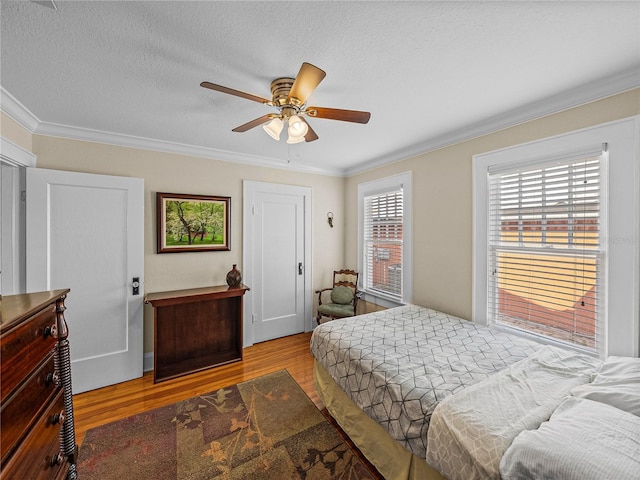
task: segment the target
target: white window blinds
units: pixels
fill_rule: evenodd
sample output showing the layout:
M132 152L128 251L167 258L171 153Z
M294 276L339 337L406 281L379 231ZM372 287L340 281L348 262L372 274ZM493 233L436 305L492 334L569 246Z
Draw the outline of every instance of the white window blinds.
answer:
M402 277L403 251L403 191L401 187L393 190L364 197L364 288L401 301L403 292Z
M603 212L601 208L601 151L549 162L523 166L489 173L488 283L489 295L488 312L489 320L596 351L603 330L603 269L605 253L601 239Z

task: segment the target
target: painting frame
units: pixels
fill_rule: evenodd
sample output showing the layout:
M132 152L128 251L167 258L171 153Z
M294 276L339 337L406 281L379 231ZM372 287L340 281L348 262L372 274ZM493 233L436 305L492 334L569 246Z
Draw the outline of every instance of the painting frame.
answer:
M231 197L211 195L183 194L156 192L157 232L157 253L173 253L215 251L230 251L230 219Z

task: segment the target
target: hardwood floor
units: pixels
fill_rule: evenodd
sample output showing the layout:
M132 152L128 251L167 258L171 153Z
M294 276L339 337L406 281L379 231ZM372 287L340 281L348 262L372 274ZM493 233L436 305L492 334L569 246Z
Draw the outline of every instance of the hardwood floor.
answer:
M77 443L81 445L88 429L129 416L238 383L286 368L320 410L324 408L313 387L313 358L309 351L310 333L303 333L261 343L245 348L242 361L214 368L201 372L155 384L153 382L153 372L148 372L141 378L73 396L76 436Z

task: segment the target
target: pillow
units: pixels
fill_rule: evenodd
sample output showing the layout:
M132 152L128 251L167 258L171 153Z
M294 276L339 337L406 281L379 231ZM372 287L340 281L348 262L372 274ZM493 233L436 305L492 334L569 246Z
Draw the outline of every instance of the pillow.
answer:
M640 418L603 403L567 396L551 416L549 421L543 422L537 430L524 430L515 439L505 453L500 462L500 472L502 480L529 479L597 480L606 479L627 479L638 478L637 474L640 469Z
M354 292L349 288L345 286L337 286L332 289L331 295L331 301L334 303L344 305L348 304L352 302L354 297Z
M572 396L593 400L610 405L640 417L640 358L611 356L604 361L592 382L574 388L571 392Z

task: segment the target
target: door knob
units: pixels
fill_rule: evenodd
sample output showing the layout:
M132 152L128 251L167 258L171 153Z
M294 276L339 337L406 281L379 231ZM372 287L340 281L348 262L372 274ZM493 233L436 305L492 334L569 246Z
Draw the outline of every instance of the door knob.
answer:
M302 275L303 271L303 266L302 262L299 262L298 265L298 274L301 275Z
M139 295L139 288L140 286L139 277L133 277L132 286L132 295Z

